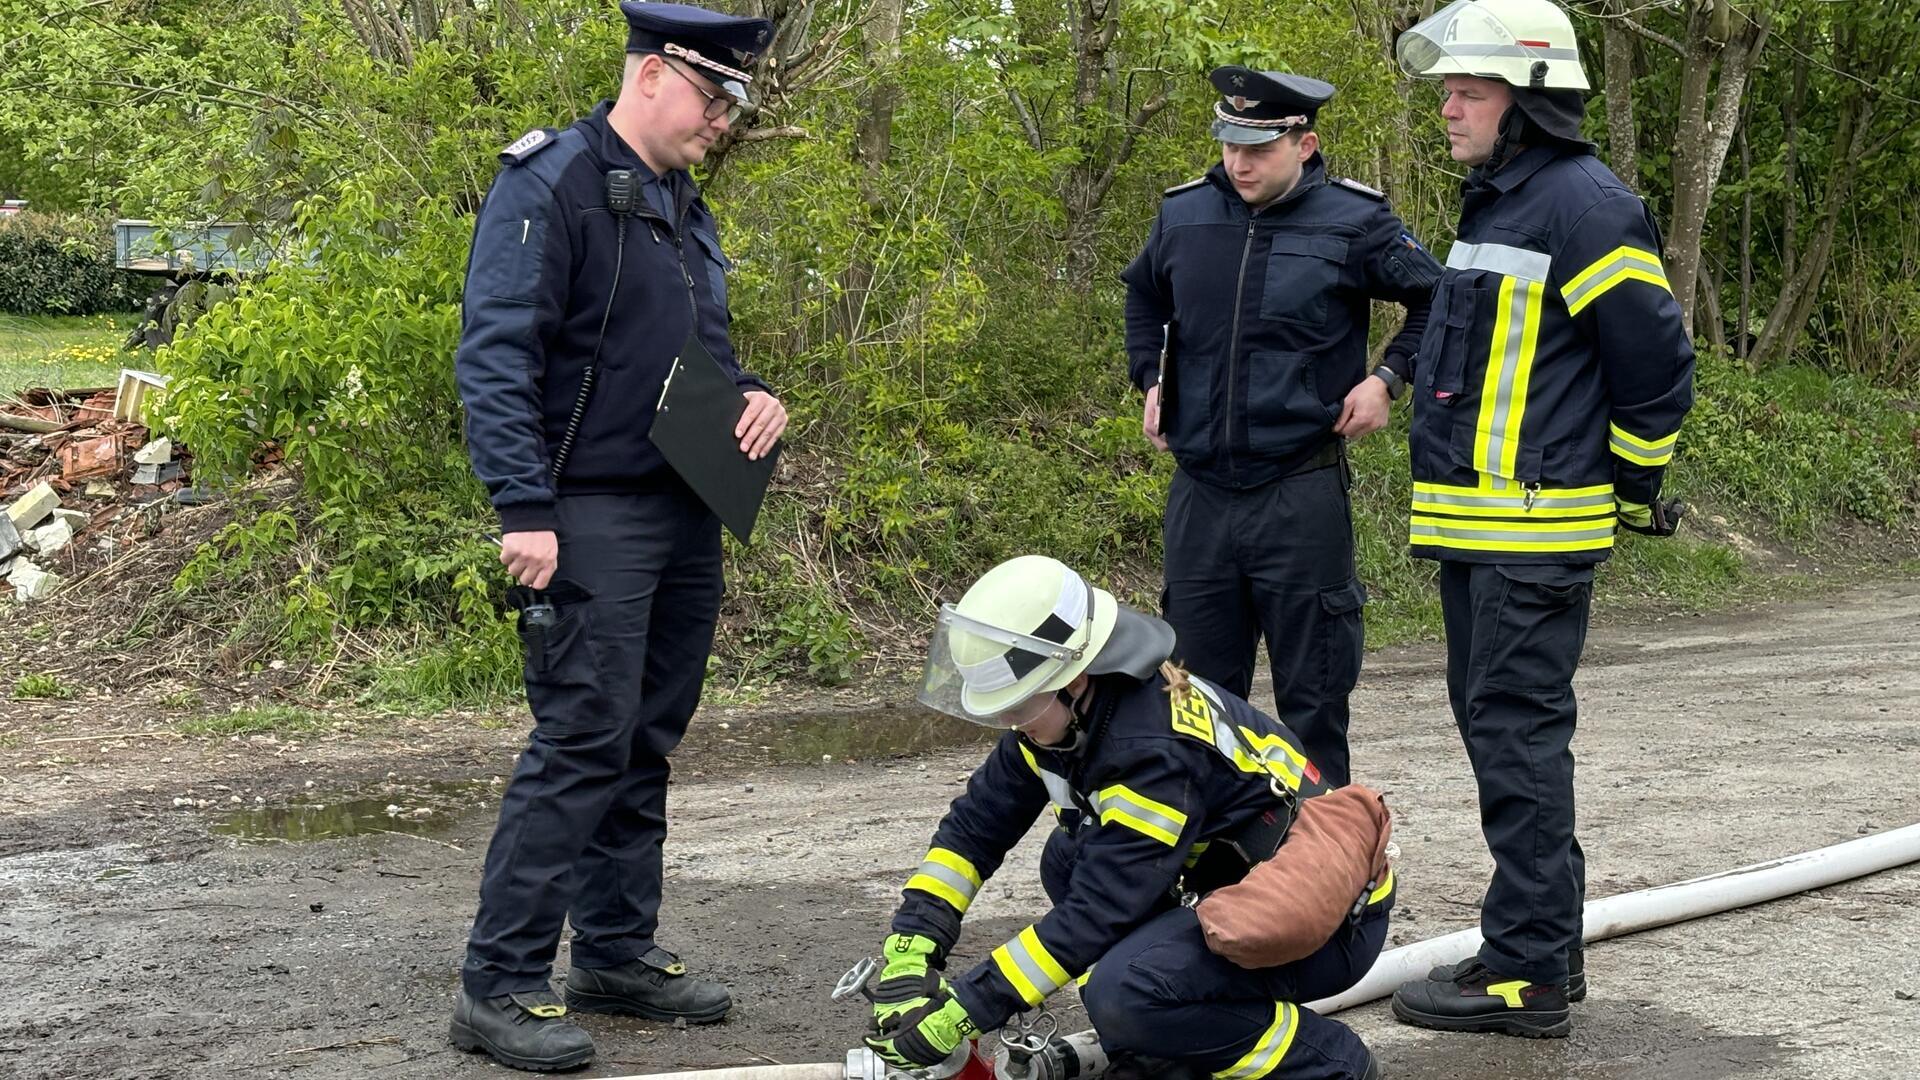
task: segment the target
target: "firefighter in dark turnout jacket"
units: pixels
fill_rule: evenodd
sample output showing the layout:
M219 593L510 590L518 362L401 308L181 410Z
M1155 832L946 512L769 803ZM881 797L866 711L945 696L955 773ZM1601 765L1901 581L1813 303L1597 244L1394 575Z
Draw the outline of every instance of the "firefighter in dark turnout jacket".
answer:
M1362 1078L1374 1075L1371 1055L1353 1031L1297 1005L1346 989L1363 975L1381 949L1394 896L1391 873L1357 902L1357 913L1315 954L1294 964L1245 970L1209 952L1194 912L1179 897L1232 883L1277 846L1298 802L1329 789L1292 732L1239 699L1166 663L1174 636L1166 623L1126 608L1055 560L1030 555L997 566L941 613L920 700L977 723L1009 728L942 821L921 866L908 880L888 939L869 1045L895 1065L917 1067L941 1062L969 1035L993 1030L1084 975L1081 997L1104 1046L1138 1075L1208 1074L1234 1078ZM1040 867L1054 909L950 982L939 976L975 895L1050 803L1055 820Z
M691 333L735 376L747 409L734 435L749 456L767 453L785 425L785 411L760 380L740 369L728 338L726 263L711 214L686 171L731 125L746 101L749 63L770 38L770 23L681 5L629 2L626 70L619 97L559 133L537 129L505 148L502 168L477 216L455 374L468 417L469 455L501 519L503 561L515 578L533 732L508 784L486 860L450 1038L517 1068L551 1070L584 1064L594 1045L567 1010L631 1013L659 1020L717 1021L732 1005L725 986L696 976L654 940L661 895L669 760L697 705L722 591L720 524L649 442L654 406L671 365ZM574 930L564 1004L547 981L564 921Z
M1302 76L1227 65L1210 76L1221 95L1212 129L1224 157L1204 178L1169 189L1143 250L1121 275L1127 287L1126 338L1132 381L1146 393L1145 432L1179 464L1168 493L1164 525L1164 615L1178 633L1178 661L1236 696L1250 693L1258 641L1265 636L1279 718L1295 731L1335 787L1348 782L1348 700L1361 666L1363 589L1357 578L1343 444L1386 425L1391 397L1404 388L1390 372L1369 378L1366 362L1372 300L1388 300L1407 307L1406 325L1385 348L1387 358L1411 356L1427 321L1430 295L1441 268L1409 234L1378 191L1328 174L1313 123L1334 87Z
M1569 1003L1586 993L1581 933L1585 862L1574 832L1573 736L1577 709L1571 683L1585 638L1593 565L1608 557L1618 527L1660 536L1672 533L1679 507L1660 501L1661 480L1692 398L1692 350L1662 265L1659 238L1647 208L1597 159L1579 132L1586 81L1568 17L1549 0L1459 0L1405 33L1397 44L1402 67L1416 77L1445 78L1448 134L1454 158L1473 167L1465 183L1459 229L1419 352L1398 374L1413 386L1411 550L1439 561L1450 701L1479 785L1482 824L1496 867L1482 909L1483 946L1477 955L1398 990L1393 1009L1404 1021L1441 1029L1563 1037L1570 1029Z

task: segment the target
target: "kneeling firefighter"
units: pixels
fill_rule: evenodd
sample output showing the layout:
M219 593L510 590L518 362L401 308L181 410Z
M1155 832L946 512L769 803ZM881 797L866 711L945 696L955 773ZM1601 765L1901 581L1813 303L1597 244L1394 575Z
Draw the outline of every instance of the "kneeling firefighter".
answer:
M944 1061L966 1038L997 1029L1073 981L1118 1075L1337 1080L1378 1076L1370 1051L1352 1030L1295 1004L1340 992L1364 975L1383 946L1394 893L1390 872L1362 887L1350 910L1343 899L1331 937L1314 937L1295 962L1250 970L1214 953L1192 901L1239 880L1278 848L1303 801L1329 791L1292 732L1247 703L1169 664L1175 634L1167 623L1123 606L1055 559L1025 555L991 569L954 605L943 605L919 696L924 704L975 723L1007 730L941 822L921 866L907 882L884 949L868 1046L894 1066L917 1069ZM1058 821L1044 848L1040 871L1054 908L951 983L941 975L970 903L1049 802Z

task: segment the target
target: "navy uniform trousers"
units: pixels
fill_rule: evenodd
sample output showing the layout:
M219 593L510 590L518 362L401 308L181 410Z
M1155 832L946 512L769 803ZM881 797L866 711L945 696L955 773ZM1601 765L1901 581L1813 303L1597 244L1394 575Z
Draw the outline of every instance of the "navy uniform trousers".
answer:
M1243 969L1209 951L1194 911L1168 899L1168 907L1121 940L1095 964L1080 996L1105 1049L1177 1061L1241 1080L1358 1080L1370 1057L1360 1038L1344 1024L1317 1015L1297 1004L1341 993L1358 982L1374 964L1385 942L1389 919L1385 908L1345 923L1319 951L1291 964L1256 970ZM1053 904L1061 904L1068 894L1078 843L1062 829L1050 835L1041 859L1042 882Z
M1571 683L1586 636L1593 571L1590 567L1441 562L1439 581L1447 645L1448 697L1478 784L1482 828L1496 867L1482 906L1482 961L1496 973L1547 985L1566 981L1568 952L1580 943L1585 880L1583 854L1574 833L1574 759L1570 746L1576 723L1576 702Z
M698 703L722 593L721 541L717 519L687 489L659 493L564 496L557 501L559 548L557 580L579 587L588 598L564 604L543 642L527 641L526 685L535 726L505 792L481 882L480 900L463 969L463 986L477 999L546 988L564 919L573 925L572 965L583 968L615 967L634 960L652 948L660 902L669 752L678 745Z
M1272 673L1277 717L1301 739L1308 758L1334 788L1349 783L1348 698L1358 678L1364 646L1362 610L1367 595L1356 578L1352 520L1344 464L1336 464L1239 490L1215 486L1177 470L1170 486L1163 528L1165 590L1162 599L1164 617L1177 632L1176 658L1190 671L1238 697L1249 698L1258 642L1264 634Z

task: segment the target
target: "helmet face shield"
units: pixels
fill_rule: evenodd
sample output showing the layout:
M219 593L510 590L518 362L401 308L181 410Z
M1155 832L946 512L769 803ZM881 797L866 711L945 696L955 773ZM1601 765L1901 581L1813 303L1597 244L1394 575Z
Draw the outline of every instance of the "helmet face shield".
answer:
M1502 81L1517 87L1589 89L1566 13L1547 0L1456 0L1402 34L1394 45L1397 64L1408 77L1434 80L1448 75L1466 75Z
M932 638L917 698L924 706L986 727L1016 728L1035 719L1052 696L1041 692L1086 655L1091 621L1083 619L1081 627L1061 643L997 626L963 615L951 604L943 604Z

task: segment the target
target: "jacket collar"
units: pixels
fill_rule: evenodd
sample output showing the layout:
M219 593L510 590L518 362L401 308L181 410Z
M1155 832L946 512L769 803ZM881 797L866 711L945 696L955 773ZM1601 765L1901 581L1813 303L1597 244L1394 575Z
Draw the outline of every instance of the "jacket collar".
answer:
M1518 187L1548 163L1567 154L1564 149L1551 146L1529 146L1498 170L1490 175L1470 174L1468 183L1490 185L1505 195Z
M1258 211L1249 206L1234 187L1225 170L1223 162L1216 163L1206 174L1206 179L1226 196L1230 205L1250 213L1263 212L1295 201L1326 182L1326 165L1323 155L1316 151L1303 165L1301 175L1292 189L1277 200Z

